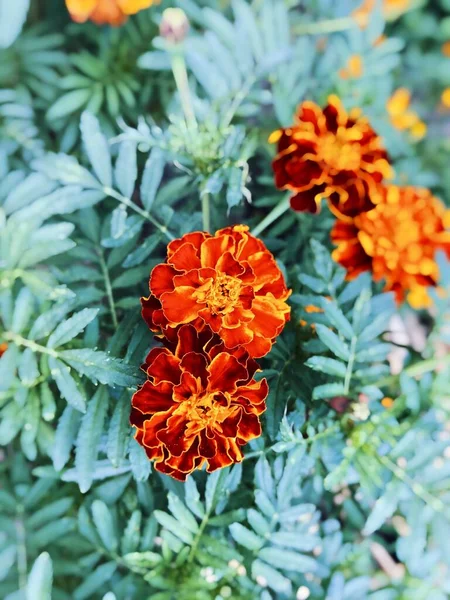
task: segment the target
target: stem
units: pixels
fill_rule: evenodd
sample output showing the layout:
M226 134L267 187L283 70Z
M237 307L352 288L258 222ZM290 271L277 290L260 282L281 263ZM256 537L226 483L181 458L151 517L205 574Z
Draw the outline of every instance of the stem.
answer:
M211 511L207 511L204 516L200 525L197 533L194 540L190 551L187 560L188 563L192 563L195 557L195 554L199 543L210 516Z
M357 341L357 337L353 336L351 340L350 349L350 354L344 381L344 396L347 396L349 394L350 388L351 379L353 368L355 357L355 352Z
M17 541L17 565L18 573L19 589L24 590L27 586L27 561L26 538L26 533L23 520L24 510L23 506L20 503L17 507L17 516L15 522Z
M185 60L182 51L178 48L171 52L171 65L175 81L179 94L184 115L188 126L193 129L197 128L197 123L192 103L189 86Z
M284 214L290 207L290 200L289 196L284 197L272 210L252 231L252 235L257 236L259 235L270 225L278 218Z
M210 233L210 212L209 193L205 192L201 194L202 209L203 231Z
M243 101L249 93L252 87L256 81L256 77L252 74L247 80L242 87L236 94L224 118L223 127L227 127L231 122L236 112Z
M105 288L108 299L111 314L114 327L116 328L118 327L118 323L114 300L110 277L108 268L106 262L104 258L104 253L102 248L97 248L97 252L99 257L101 267L105 283Z
M27 340L20 335L12 332L4 332L3 336L7 341L11 341L17 346L21 346L29 348L34 352L43 353L56 358L59 354L54 350L41 345L31 340Z
M113 189L108 187L103 188L104 193L120 202L133 210L145 219L152 223L153 225L171 241L176 238L169 232L166 226L162 224L156 219L147 211L141 208L137 205L133 203L130 199L122 195L118 192Z
M293 28L293 32L298 35L317 35L338 32L347 30L357 26L357 22L354 17L350 16L341 18L325 20L314 23L308 23L300 24Z
M432 358L418 362L404 369L402 371L411 377L416 377L437 369L438 368L446 368L450 363L450 353L445 356L438 358ZM380 380L374 384L378 387L389 385L394 383L399 379L400 375L392 375Z

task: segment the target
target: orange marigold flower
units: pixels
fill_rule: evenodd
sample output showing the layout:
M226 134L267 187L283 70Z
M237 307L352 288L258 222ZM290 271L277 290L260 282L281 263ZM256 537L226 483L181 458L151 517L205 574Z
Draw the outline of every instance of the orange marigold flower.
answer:
M446 57L450 57L450 41L446 41L446 42L442 44L441 48L442 54Z
M414 139L419 139L423 138L427 130L427 126L420 118L416 112L410 109L411 93L407 88L398 88L388 100L386 104L386 108L393 126L399 130L408 130Z
M445 108L450 108L450 87L445 89L444 90L441 95L441 99L442 103Z
M265 409L265 399L268 393L268 387L265 379L257 382L253 377L258 368L257 363L241 348L230 352L211 330L197 331L193 325L185 325L178 329L175 343L165 340L166 348L155 348L150 351L144 366L148 379L134 395L132 401L131 424L136 427L136 439L144 448L149 458L155 461L155 469L182 481L194 470L206 464L208 473L243 460L241 447L249 441L261 435L259 416Z
M408 9L411 3L411 0L383 0L382 6L383 10L383 14L386 19L393 19L398 17ZM360 27L363 28L367 27L371 15L377 4L377 0L364 0L360 5L352 14Z
M4 343L0 343L0 359L4 353L5 353L8 348L8 345L5 341Z
M134 14L159 2L159 0L66 0L66 5L73 21L81 23L90 20L98 24L103 24L107 23L114 26L120 25L127 19L128 15Z
M373 130L367 118L360 115L359 109L354 109L347 114L338 97L329 96L328 104L323 110L313 102L309 101L304 102L299 106L294 126L274 131L268 141L278 144L278 152L273 162L276 186L280 189L292 190L294 194L291 199L291 205L294 210L301 211L318 212L322 197L328 198L331 210L339 215L352 216L371 209L380 200L380 185L384 177L392 177L392 170L380 137Z
M363 271L372 270L375 282L385 278L385 291L394 291L398 302L402 301L406 295L410 304L415 307L425 306L430 303L426 288L437 285L439 274L438 266L435 260L435 252L440 249L445 251L450 257L450 232L445 230L450 226L450 212L429 190L411 187L399 187L392 185L386 188L383 200L372 211L358 215L350 222L337 221L331 233L332 239L338 246L333 252L333 258L347 269L347 279L353 279Z
M345 67L340 70L339 74L342 79L356 78L360 78L363 74L363 61L360 55L355 54L355 55L350 56Z
M192 322L198 330L208 326L221 338L228 349L243 346L252 357L261 357L269 352L274 340L281 332L291 313L286 301L290 294L286 286L283 275L274 258L262 241L251 235L247 226L239 225L217 231L214 236L201 232L190 233L169 243L166 263L157 265L152 271L149 284L151 295L147 298L142 298L143 317L153 331L162 330L164 336L174 339L177 326Z

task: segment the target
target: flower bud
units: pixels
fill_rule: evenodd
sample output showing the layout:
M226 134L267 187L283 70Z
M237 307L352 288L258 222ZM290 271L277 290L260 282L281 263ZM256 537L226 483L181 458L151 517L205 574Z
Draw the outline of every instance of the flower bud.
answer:
M165 40L171 44L177 44L183 42L189 30L189 22L186 15L182 9L178 8L169 8L164 10L160 24L160 34Z

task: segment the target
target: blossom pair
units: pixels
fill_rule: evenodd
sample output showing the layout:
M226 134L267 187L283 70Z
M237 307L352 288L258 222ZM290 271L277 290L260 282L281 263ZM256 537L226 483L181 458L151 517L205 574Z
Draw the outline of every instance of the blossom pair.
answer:
M330 235L337 248L333 253L334 259L345 267L349 279L356 277L361 271L371 270L376 281L385 279L385 291L394 291L398 302L406 298L416 308L430 303L426 288L437 285L439 273L435 258L436 250L441 249L450 254L450 235L446 230L450 223L449 211L428 190L390 185L384 180L393 178L393 171L381 138L372 128L368 119L357 108L347 112L337 96L330 96L327 106L323 109L308 100L299 106L294 125L274 132L268 140L278 143L278 151L273 163L276 187L292 191L291 206L296 211L318 212L322 199L327 198L330 209L338 218Z
M161 340L163 346L151 350L144 366L148 379L132 399L131 423L136 427L136 438L144 447L149 458L155 461L156 469L183 481L192 470L207 465L208 472L243 460L241 446L261 433L259 416L264 410L268 388L265 379L258 381L253 377L259 369L255 359L266 355L289 318L290 310L286 302L289 295L282 272L263 242L250 234L246 226L240 225L219 230L214 236L204 232L190 233L168 244L166 262L156 266L150 275L150 296L142 299L142 314L149 327Z

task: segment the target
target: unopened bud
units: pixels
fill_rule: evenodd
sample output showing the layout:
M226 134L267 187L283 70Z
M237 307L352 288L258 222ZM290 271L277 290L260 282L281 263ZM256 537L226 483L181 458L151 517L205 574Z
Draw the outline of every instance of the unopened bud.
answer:
M167 41L172 44L177 44L184 41L189 30L189 22L185 13L181 8L169 8L164 10L160 24L160 35Z
M348 408L350 403L350 399L348 397L344 396L336 396L331 399L329 403L332 409L334 409L336 412L341 414L345 412Z

